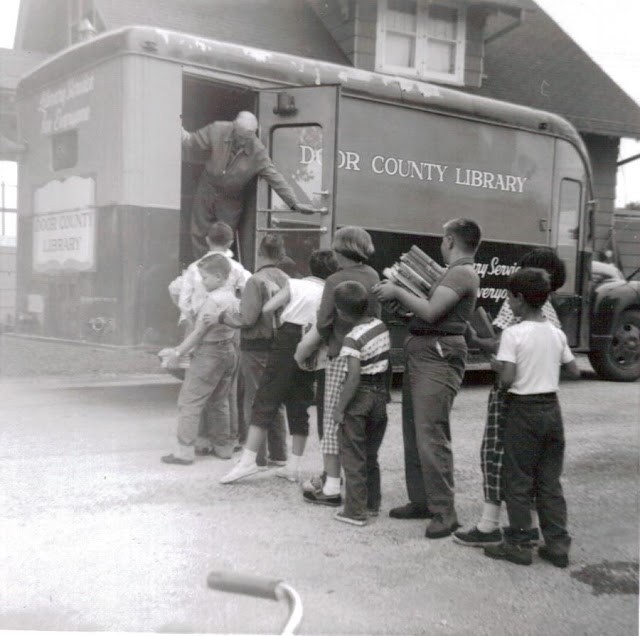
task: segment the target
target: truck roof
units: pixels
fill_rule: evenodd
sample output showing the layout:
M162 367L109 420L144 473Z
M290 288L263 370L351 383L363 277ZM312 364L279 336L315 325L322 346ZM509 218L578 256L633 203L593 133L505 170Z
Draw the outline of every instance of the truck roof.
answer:
M373 72L323 61L208 39L193 35L147 26L131 26L107 32L89 41L77 44L47 60L21 79L17 89L18 96L38 90L71 74L97 65L104 60L122 55L141 55L215 71L232 79L238 76L263 83L265 87L308 86L326 84L340 85L343 93L426 110L500 124L564 138L578 148L588 166L587 151L578 133L570 123L558 115L524 106L474 95L418 80Z

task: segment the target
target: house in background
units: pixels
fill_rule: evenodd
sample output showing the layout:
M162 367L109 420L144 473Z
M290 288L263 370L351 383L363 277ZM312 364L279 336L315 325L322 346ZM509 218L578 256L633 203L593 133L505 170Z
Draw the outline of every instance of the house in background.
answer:
M38 61L95 34L133 24L142 24L196 34L204 37L293 54L446 85L467 92L551 111L568 119L582 135L591 156L598 209L596 221L596 250L608 248L612 235L618 149L622 137L640 138L640 106L624 93L552 19L531 0L243 0L26 0L22 0L17 27L14 56L32 55ZM5 114L0 133L13 140L11 114Z

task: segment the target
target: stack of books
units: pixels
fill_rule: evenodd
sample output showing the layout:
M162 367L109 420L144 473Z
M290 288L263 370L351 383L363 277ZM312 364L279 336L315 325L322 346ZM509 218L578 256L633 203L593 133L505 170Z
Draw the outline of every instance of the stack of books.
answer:
M426 299L432 286L444 273L445 269L418 247L413 245L408 252L402 254L398 262L383 270L383 275L391 281L405 288L416 296Z

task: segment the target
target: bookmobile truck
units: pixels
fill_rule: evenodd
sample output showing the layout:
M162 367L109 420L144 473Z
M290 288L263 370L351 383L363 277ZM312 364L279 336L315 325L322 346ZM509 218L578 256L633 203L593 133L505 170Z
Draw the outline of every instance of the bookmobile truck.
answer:
M189 229L191 203L204 157L182 156L179 127L193 131L215 120L232 120L240 109L254 111L260 120L260 135L279 169L292 185L301 201L313 203L319 212L309 216L290 211L262 180L248 188L245 213L235 250L247 268L253 268L257 243L265 232L281 232L302 275L311 250L329 246L336 227L359 225L370 231L377 251L373 264L380 272L415 244L441 263L439 244L443 222L454 217L471 217L481 225L484 237L476 260L481 282L479 302L493 317L506 296L505 282L524 253L537 246L555 247L567 266L567 279L555 302L571 347L587 353L601 377L629 381L640 377L640 291L638 283L620 281L593 288L590 279L594 217L588 155L576 130L559 116L425 83L148 27L130 27L110 32L60 53L23 78L17 90L20 134L26 145L19 178L18 308L40 334L51 337L131 346L146 342L169 343L177 338L177 316L166 287L191 259ZM391 321L394 352L400 353L404 326Z

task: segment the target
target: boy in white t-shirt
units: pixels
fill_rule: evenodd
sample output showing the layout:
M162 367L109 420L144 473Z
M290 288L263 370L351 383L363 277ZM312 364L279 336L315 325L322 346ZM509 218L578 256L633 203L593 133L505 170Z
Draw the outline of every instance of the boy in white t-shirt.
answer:
M580 378L580 373L564 333L545 318L541 311L550 291L549 275L542 269L525 268L512 275L507 282L508 298L513 313L522 321L504 330L494 366L507 393L504 438L504 491L510 525L505 530L503 544L484 548L486 556L528 566L532 561L531 500L535 498L545 545L539 548L539 556L558 567L567 567L571 539L566 529L567 511L560 481L562 470L565 444L562 418L557 396L561 366L571 378Z

